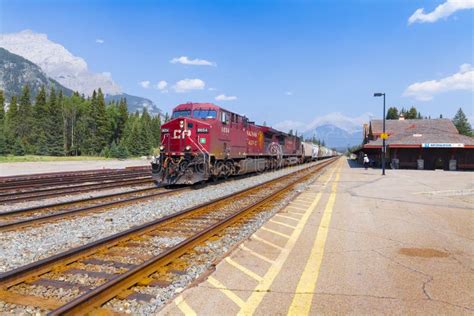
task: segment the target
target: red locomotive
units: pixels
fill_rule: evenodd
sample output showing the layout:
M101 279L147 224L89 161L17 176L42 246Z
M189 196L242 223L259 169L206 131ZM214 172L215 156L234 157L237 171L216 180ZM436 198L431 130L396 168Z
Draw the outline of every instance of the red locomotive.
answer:
M192 184L209 179L260 171L296 164L304 161L303 148L299 138L265 126L256 125L245 117L210 103L188 103L178 105L174 110L170 121L162 125L160 155L154 158L152 165L153 178L158 182L166 185L175 184Z

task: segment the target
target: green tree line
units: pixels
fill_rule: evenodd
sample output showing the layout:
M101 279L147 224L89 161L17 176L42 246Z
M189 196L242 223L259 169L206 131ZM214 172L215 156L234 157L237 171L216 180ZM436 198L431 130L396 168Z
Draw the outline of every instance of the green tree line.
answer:
M106 104L104 96L101 89L95 90L90 98L76 92L71 96L64 96L61 91L57 92L52 88L48 91L43 87L32 101L29 87L25 85L20 96L11 97L6 111L4 93L0 89L0 155L23 155L27 154L59 156L94 155L123 158L130 156L150 155L155 148L159 146L161 125L160 116L151 116L144 107L142 112L128 113L126 98Z

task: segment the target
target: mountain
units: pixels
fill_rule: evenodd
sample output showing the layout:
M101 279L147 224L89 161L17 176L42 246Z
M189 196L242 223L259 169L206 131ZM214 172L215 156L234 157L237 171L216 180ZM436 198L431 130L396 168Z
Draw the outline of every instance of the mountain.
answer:
M326 124L304 132L303 135L305 139L310 138L314 135L318 139L324 140L324 141L328 147L340 149L346 149L351 146L361 144L362 140L362 128L359 130L353 130L350 132L336 126L332 124Z
M43 85L49 89L53 86L57 91L62 90L64 95L72 95L72 90L64 87L55 80L50 78L44 73L40 67L28 60L18 55L12 53L0 47L0 89L4 91L7 102L13 94L19 96L23 87L27 84L29 85L33 96L37 94L37 93Z
M27 29L18 33L0 34L0 46L15 54L19 55L29 60L37 65L50 77L72 90L90 96L93 90L97 90L99 86L105 94L118 94L122 93L121 89L112 79L110 73L95 73L89 70L87 63L83 58L74 55L63 46L48 39L47 34L37 33Z
M129 95L123 92L119 85L114 82L110 73L106 72L98 73L92 72L83 58L74 55L63 46L48 39L47 34L37 33L27 29L18 33L0 34L0 46L12 53L22 57L41 70L42 76L26 76L28 71L24 74L19 69L14 73L7 69L10 77L8 79L9 85L8 90L15 94L17 90L21 88L24 82L28 82L32 85L37 86L49 81L54 82L69 91L76 91L87 96L91 95L93 90L101 88L106 96L106 101L116 100L125 97L128 103L130 112L140 111L145 107L154 115L162 112L151 100L137 96ZM21 73L25 77L15 84L15 77Z
M327 146L332 148L345 149L349 146L359 145L362 141L362 132L363 124L368 122L373 115L370 113L365 113L356 117L347 116L339 112L333 112L322 116L318 116L308 123L288 120L275 124L275 128L286 132L290 130L297 131L299 135L303 134L304 138L310 138L314 135L317 139L324 140Z
M107 102L120 100L122 98L126 98L129 112L142 111L145 106L148 112L154 115L162 114L162 112L151 100L144 98L131 95L124 93L120 94L114 95L105 95L105 101Z

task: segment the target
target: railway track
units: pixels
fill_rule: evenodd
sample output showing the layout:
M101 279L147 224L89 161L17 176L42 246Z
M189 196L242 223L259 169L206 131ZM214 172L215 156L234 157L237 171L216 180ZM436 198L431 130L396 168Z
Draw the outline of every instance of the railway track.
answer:
M96 181L93 183L89 183L72 185L57 187L39 188L41 189L16 192L12 192L0 193L0 204L10 203L14 203L38 199L41 199L53 197L60 195L82 193L97 190L101 190L121 187L126 186L151 184L154 182L150 175L142 175L142 176L118 179L114 178L103 181Z
M52 315L83 314L102 308L104 304L113 299L124 300L130 299L149 300L151 295L140 291L140 287L166 287L174 277L183 273L192 262L188 260L196 246L219 235L224 229L240 224L253 215L273 207L300 182L307 179L335 160L330 160L266 182L221 198L213 200L91 243L7 272L0 275L0 299L12 303L34 306L47 311Z
M44 223L67 218L93 212L104 211L109 208L134 202L178 193L190 188L185 187L169 190L158 187L147 188L105 195L98 196L91 198L79 199L51 204L14 210L0 213L0 232L24 227L28 227Z
M76 183L92 181L96 179L107 178L118 176L125 176L129 175L134 176L150 174L150 168L148 167L139 168L135 168L115 170L114 169L96 170L77 172L53 173L30 175L25 175L5 177L0 177L0 191L13 190L18 190L24 188L43 186L47 185L51 186L56 185L61 185L69 183Z

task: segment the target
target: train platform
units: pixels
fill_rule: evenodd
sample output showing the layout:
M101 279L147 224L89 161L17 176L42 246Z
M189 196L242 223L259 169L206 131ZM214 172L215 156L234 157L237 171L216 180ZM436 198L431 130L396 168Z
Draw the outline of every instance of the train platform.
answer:
M358 314L472 314L474 310L473 240L474 236L474 174L465 172L398 170L388 170L384 177L379 169L365 170L342 157L286 207L278 213L249 239L234 249L228 257L216 265L215 270L194 286L184 291L160 312L165 315L271 315Z
M135 159L117 160L119 159L89 160L57 161L18 162L10 162L0 163L0 177L5 176L13 176L30 174L49 173L60 172L81 171L105 169L120 169L128 167L143 166L150 166L150 161L146 159Z

